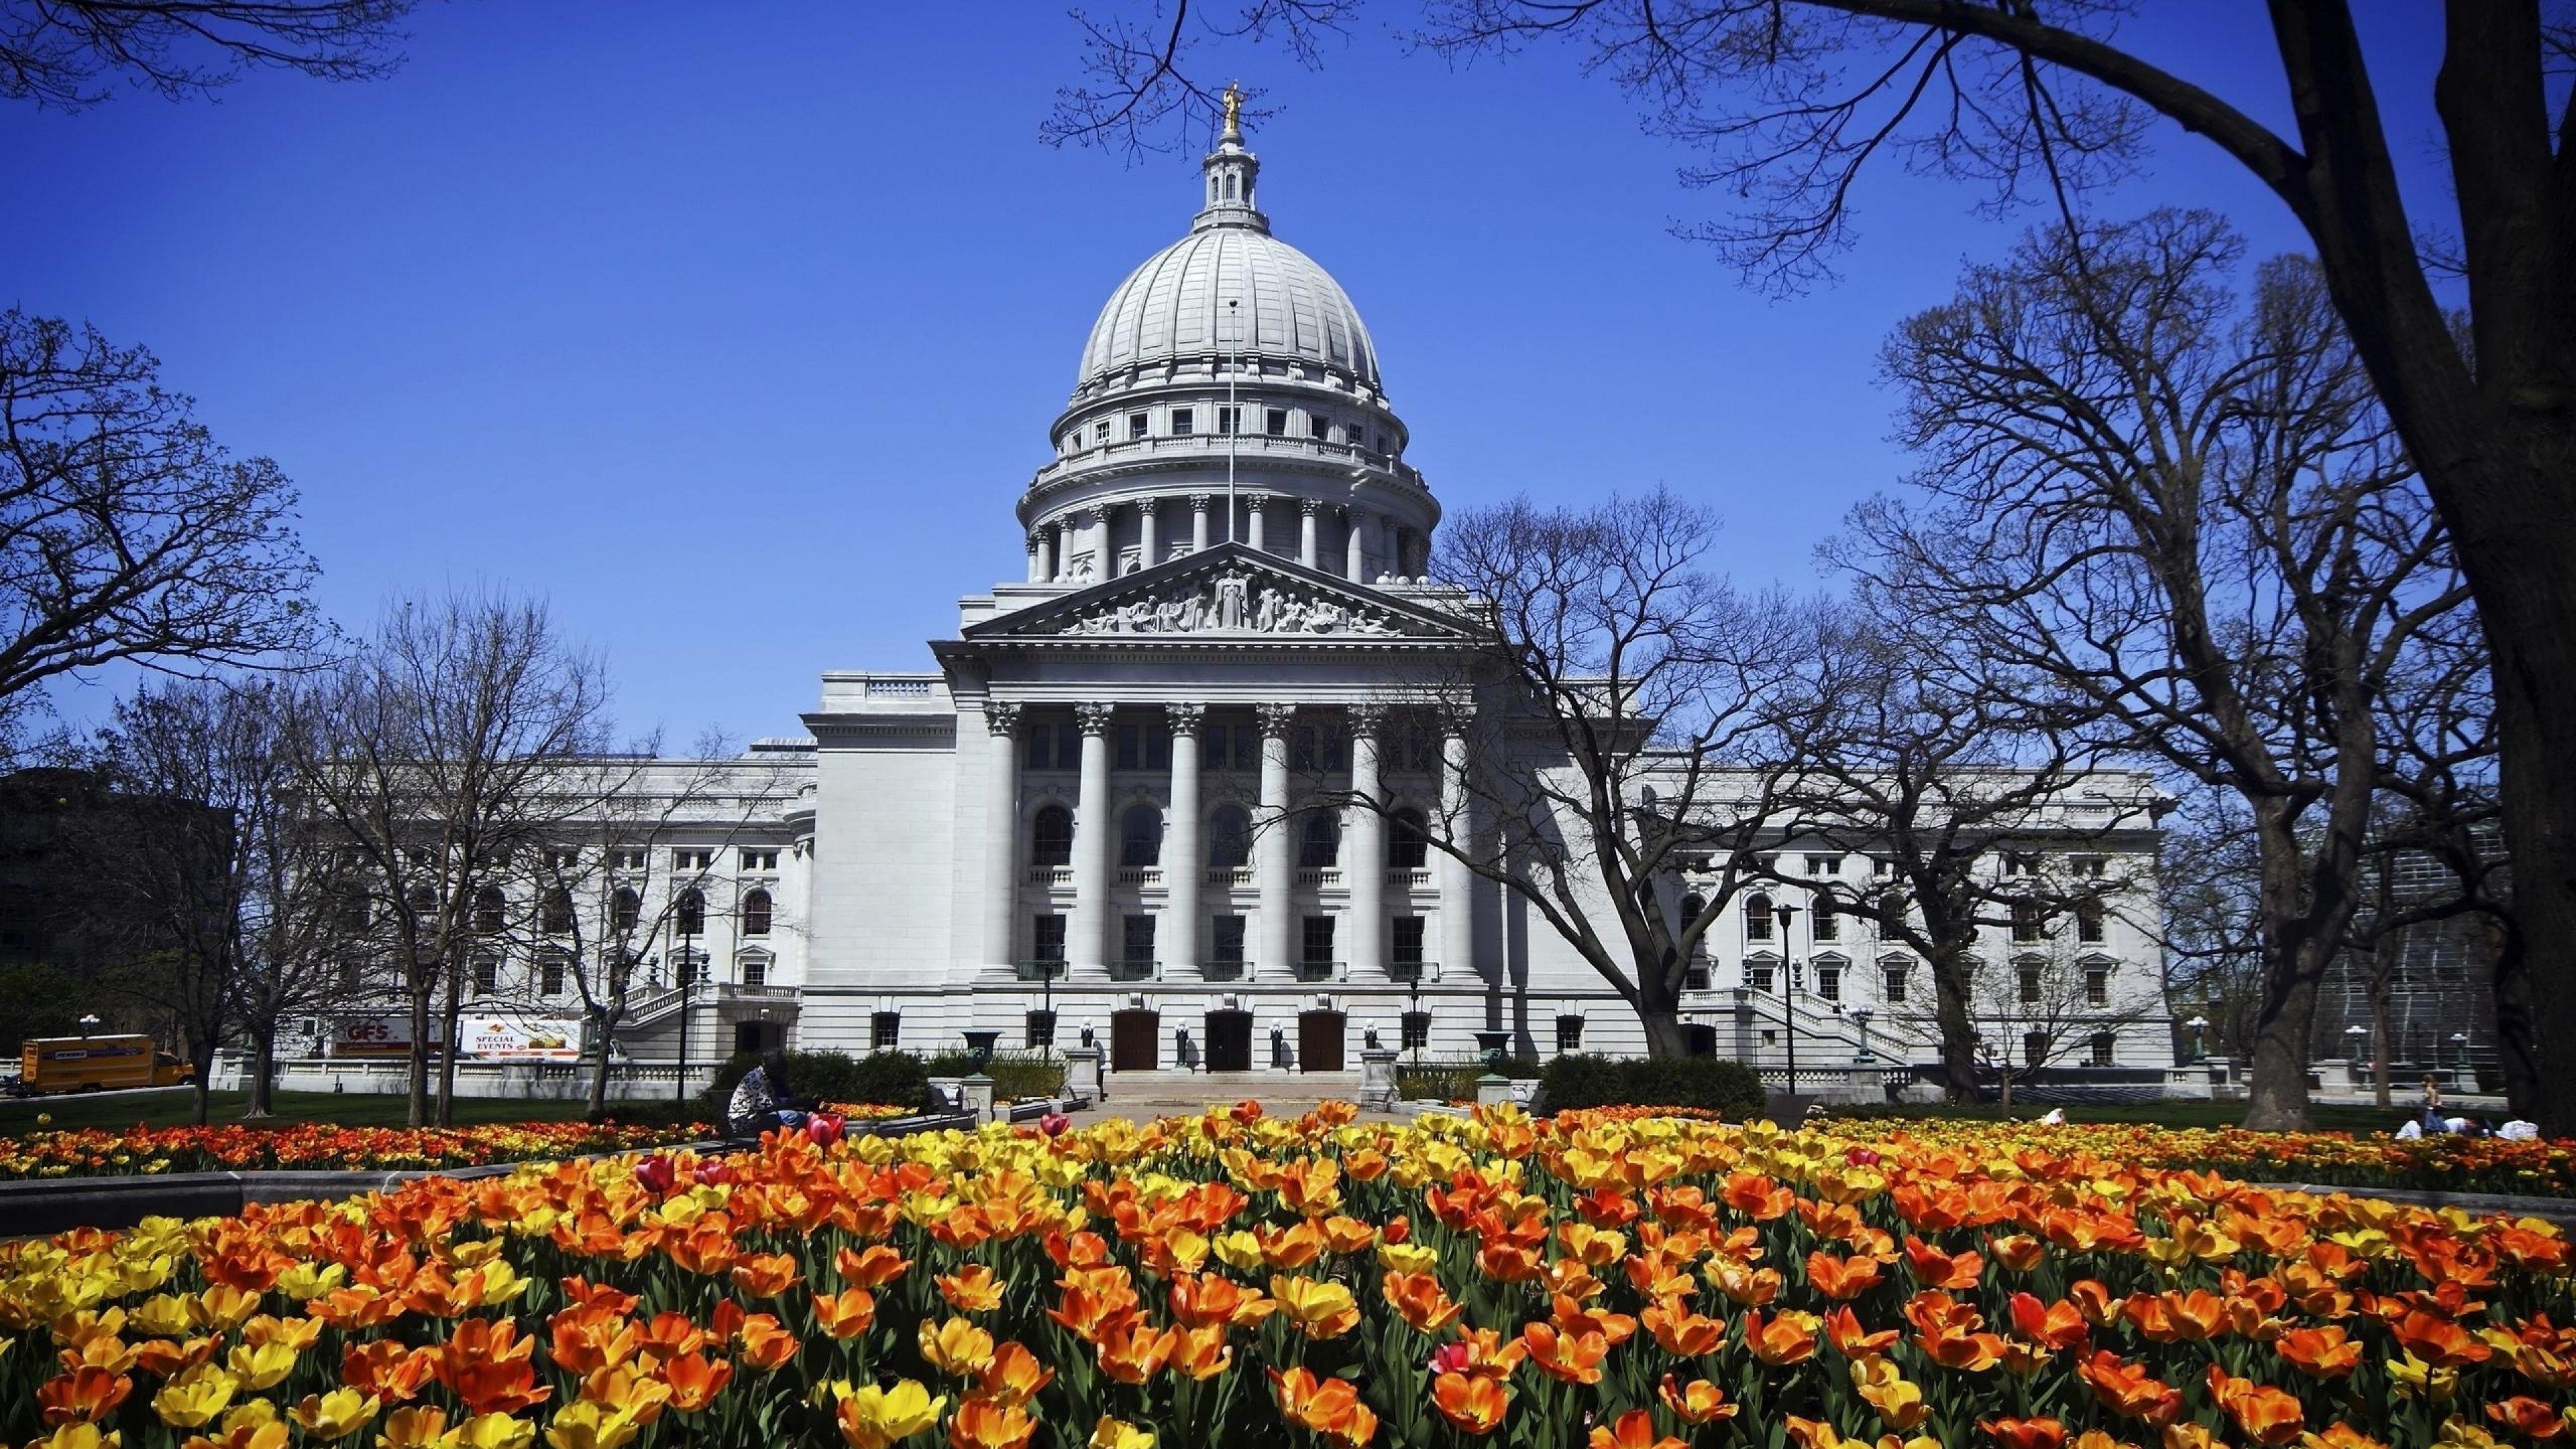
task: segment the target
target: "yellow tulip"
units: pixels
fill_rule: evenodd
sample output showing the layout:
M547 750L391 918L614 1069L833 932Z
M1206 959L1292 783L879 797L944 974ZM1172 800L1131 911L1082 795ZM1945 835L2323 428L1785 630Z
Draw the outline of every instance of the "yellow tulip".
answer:
M28 1449L118 1449L121 1435L117 1432L101 1430L96 1423L83 1422L59 1426L46 1438L30 1441Z
M530 1449L536 1433L535 1423L502 1413L487 1413L470 1419L451 1434L457 1449Z
M344 1437L373 1421L381 1406L379 1399L351 1387L344 1386L322 1395L307 1395L289 1413L309 1436L327 1441Z
M840 1400L836 1417L843 1439L854 1449L883 1449L935 1425L948 1400L945 1396L932 1397L921 1383L905 1378L889 1390L872 1383L859 1388ZM582 1449L578 1446L558 1445L555 1449Z
M992 1363L995 1351L995 1341L990 1333L963 1317L950 1317L945 1323L935 1324L926 1319L921 1322L917 1335L919 1350L924 1360L944 1373L962 1377L979 1373Z
M545 1433L551 1449L620 1449L637 1436L640 1427L632 1414L623 1410L613 1410L586 1400L567 1405L554 1419Z
M269 1342L243 1345L232 1349L226 1365L242 1385L252 1391L264 1391L282 1381L294 1368L299 1356L295 1348L285 1343Z
M153 1407L164 1423L181 1428L199 1428L212 1421L231 1403L238 1386L233 1376L208 1363L188 1370L169 1381L154 1397Z
M1088 1442L1088 1449L1154 1449L1155 1434L1124 1421L1104 1415L1099 1420Z
M446 1410L433 1406L411 1406L399 1409L387 1416L375 1442L378 1449L455 1449L458 1436L448 1431Z

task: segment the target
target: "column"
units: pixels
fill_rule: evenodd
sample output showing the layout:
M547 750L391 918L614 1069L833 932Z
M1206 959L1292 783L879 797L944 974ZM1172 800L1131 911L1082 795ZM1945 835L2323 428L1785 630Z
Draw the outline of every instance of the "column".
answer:
M1381 707L1365 705L1349 709L1353 808L1342 851L1343 880L1347 883L1350 918L1344 927L1349 939L1344 951L1354 980L1387 980L1387 941L1390 931L1385 898L1386 877L1386 818L1374 807L1384 805L1381 783L1381 739L1386 713Z
M1106 503L1094 505L1087 510L1089 543L1094 581L1116 577L1116 559L1112 550L1114 509Z
M1172 741L1169 816L1161 857L1166 909L1157 934L1157 954L1166 966L1166 980L1183 980L1196 974L1200 966L1201 893L1206 873L1202 828L1200 733L1204 714L1203 704L1191 703L1164 706Z
M1366 582L1366 538L1369 516L1354 507L1346 510L1347 531L1345 576L1354 583Z
M1032 532L1026 539L1026 548L1027 560L1024 581L1030 583L1042 582L1041 563L1042 544L1038 533Z
M1318 518L1323 506L1317 499L1299 499L1300 529L1299 562L1307 568L1318 568Z
M1440 905L1440 964L1444 980L1466 980L1476 967L1472 903L1475 875L1466 865L1436 847L1431 853ZM1462 847L1472 851L1475 837L1472 803L1466 787L1470 748L1463 720L1453 719L1444 728L1442 743L1442 811L1432 829L1450 831Z
M1021 833L1017 816L1018 733L1023 709L1019 703L987 699L984 706L989 742L986 766L986 876L984 964L994 979L1006 979L1013 970L1018 894L1018 844Z
M1148 497L1136 503L1140 521L1140 565L1149 569L1160 561L1157 534L1157 499Z
M1081 738L1078 794L1073 845L1074 904L1067 932L1067 955L1070 976L1095 980L1107 979L1110 880L1116 833L1110 814L1109 740L1112 706L1105 703L1086 703L1075 706Z
M1211 494L1200 493L1188 496L1192 511L1191 547L1194 553L1203 552L1210 546L1209 511L1212 501Z
M1246 512L1244 542L1251 549L1257 552L1266 550L1265 531L1267 495L1254 493L1245 496L1244 503Z
M1256 707L1261 749L1258 808L1255 818L1253 859L1258 895L1258 936L1251 975L1254 980L1293 980L1298 933L1291 915L1295 864L1289 815L1289 733L1297 711L1292 704L1264 704Z
M1056 553L1054 545L1056 525L1051 522L1042 524L1033 536L1032 545L1035 556L1034 581L1042 583L1054 581L1056 571Z

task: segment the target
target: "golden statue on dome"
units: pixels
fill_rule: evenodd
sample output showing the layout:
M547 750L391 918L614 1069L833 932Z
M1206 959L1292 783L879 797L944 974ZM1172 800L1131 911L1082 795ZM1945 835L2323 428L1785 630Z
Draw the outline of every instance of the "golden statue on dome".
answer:
M1226 136L1239 138L1241 109L1244 95L1238 83L1231 81L1222 95L1224 110L1224 122L1223 131Z

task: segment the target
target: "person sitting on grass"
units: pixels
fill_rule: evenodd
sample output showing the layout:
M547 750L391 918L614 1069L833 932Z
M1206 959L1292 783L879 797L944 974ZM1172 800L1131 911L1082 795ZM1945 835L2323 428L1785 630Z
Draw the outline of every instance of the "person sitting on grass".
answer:
M774 1049L763 1054L761 1060L739 1082L728 1104L726 1128L728 1137L754 1139L772 1128L802 1126L817 1103L792 1094L784 1053Z

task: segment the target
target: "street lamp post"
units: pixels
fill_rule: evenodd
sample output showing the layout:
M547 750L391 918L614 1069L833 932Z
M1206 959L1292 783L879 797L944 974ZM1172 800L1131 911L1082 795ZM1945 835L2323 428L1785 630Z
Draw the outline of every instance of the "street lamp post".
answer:
M2204 1016L2195 1016L2184 1023L2185 1027L2193 1033L2192 1057L2195 1062L2207 1059L2203 1036L2210 1024Z
M1775 906L1783 963L1783 991L1782 996L1784 1031L1787 1047L1787 1095L1796 1096L1798 1074L1796 1044L1795 996L1797 988L1796 962L1791 953L1791 931L1799 908L1786 904Z
M675 1102L683 1104L687 1101L686 1052L692 989L695 983L695 961L693 949L693 934L684 930L680 934L681 945L676 973L680 997Z
M1409 1003L1404 1035L1409 1038L1415 1064L1419 1065L1423 1038L1428 1033L1417 1030L1417 1025L1421 1019L1421 970L1417 967L1409 985Z
M2469 1067L2469 1059L2468 1050L2470 1039L2465 1032L2455 1032L2449 1039L2455 1049L2455 1053L2458 1059L2454 1069L2456 1074L2455 1081L2465 1081ZM2459 1090L2467 1090L2466 1086L2462 1085Z
M101 1024L101 1018L93 1014L85 1014L77 1021L84 1039L91 1035L94 1029Z

